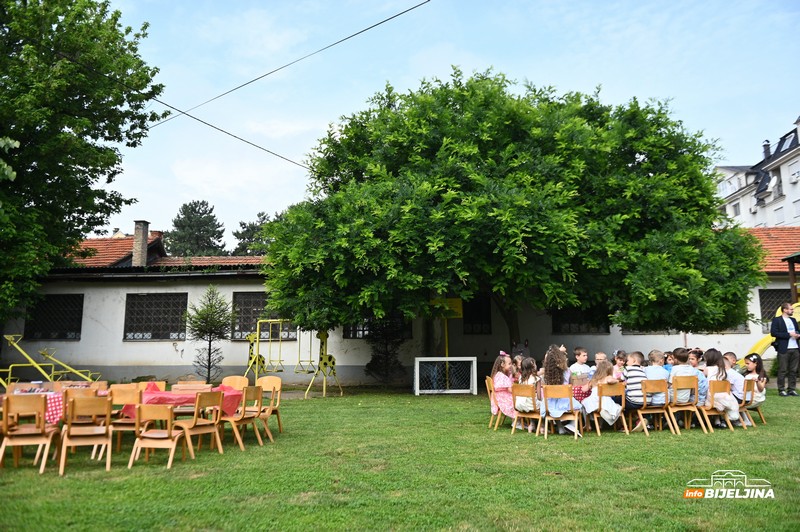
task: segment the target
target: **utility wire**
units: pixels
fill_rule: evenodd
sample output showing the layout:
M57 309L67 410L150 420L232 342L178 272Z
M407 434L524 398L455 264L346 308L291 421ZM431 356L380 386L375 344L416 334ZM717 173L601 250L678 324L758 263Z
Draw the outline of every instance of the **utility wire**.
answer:
M326 46L292 61L250 80L231 89L190 108L186 111L169 117L150 126L151 129L160 125L168 122L198 108L216 100L279 71L322 52L357 36L416 9L431 1L426 0L416 5L372 25Z
M254 147L297 166L310 171L310 168L304 165L248 140L243 138L193 115L188 112L177 108L155 97L152 100L158 103L222 133ZM119 84L132 91L137 91L137 89L131 87L122 81L96 69L89 65L76 60L59 51L53 51L59 56L94 73L105 77L113 82Z

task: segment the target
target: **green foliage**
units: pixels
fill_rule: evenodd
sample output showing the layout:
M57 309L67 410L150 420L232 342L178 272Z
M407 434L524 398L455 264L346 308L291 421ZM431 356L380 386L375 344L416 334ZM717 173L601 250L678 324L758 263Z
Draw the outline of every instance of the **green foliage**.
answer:
M190 339L205 342L205 346L197 349L197 354L193 364L198 375L205 377L206 382L212 382L222 371L221 364L223 357L220 348L215 345L219 340L229 339L235 317L235 313L230 303L226 301L215 286L210 285L205 292L198 305L190 304L186 317L187 328Z
M5 180L13 181L16 177L16 173L4 160L0 159L0 181ZM19 148L19 142L4 137L0 137L0 150L6 152L11 148ZM0 210L2 207L2 203L0 203Z
M252 222L239 221L240 230L231 232L238 242L231 255L238 256L263 256L266 245L263 239L263 226L270 221L270 217L264 212L258 212L256 221Z
M24 308L38 286L37 279L74 250L85 235L106 224L110 216L131 202L109 187L121 170L119 145L138 146L146 136L148 124L161 117L146 107L162 92L163 86L152 82L158 70L147 66L138 54L139 43L146 35L146 25L138 32L120 25L120 12L110 12L108 3L85 0L52 0L45 2L1 1L0 11L0 138L12 137L19 146L5 157L0 184L0 202L6 212L0 221L2 292L0 296L0 322ZM9 165L16 173L16 179L9 181Z
M181 206L177 216L172 220L173 230L165 233L165 244L168 252L173 255L189 257L194 256L217 256L226 255L225 244L222 240L224 233L224 225L219 221L214 213L214 207L203 201L192 201Z
M435 315L443 310L428 303L434 296L447 295L469 299L480 290L490 293L508 323L511 338L519 340L516 310L524 304L543 309L579 307L606 316L614 323L640 330L672 328L687 331L710 331L738 324L746 319L748 289L763 282L760 251L754 240L738 228L724 226L715 196L711 157L715 147L673 120L665 103L640 104L636 99L617 107L602 105L598 95L564 94L528 86L519 96L505 77L486 72L464 79L457 69L449 81L423 81L419 89L399 96L390 86L372 98L368 109L344 118L326 134L310 158L312 199L289 208L280 220L266 225L269 261L265 268L271 309L305 327L323 330L369 317L381 318L395 311L409 317Z

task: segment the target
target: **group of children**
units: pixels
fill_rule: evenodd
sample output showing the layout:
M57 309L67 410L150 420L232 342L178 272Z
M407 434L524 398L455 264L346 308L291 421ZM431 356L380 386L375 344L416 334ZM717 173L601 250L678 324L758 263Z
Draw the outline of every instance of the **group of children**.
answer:
M579 410L587 414L597 411L609 425L613 425L623 412L622 405L610 397L604 397L601 403L598 394L598 385L625 382L625 411L643 408L642 380L667 380L669 397L662 393L647 396L647 405L665 405L677 393L677 402L688 402L693 399L690 389L672 390L673 378L679 376L696 376L698 382L697 405L710 405L727 416L734 423L750 423L745 416L740 422L739 405L744 397L744 380L755 380L752 404L747 408L756 408L765 402L767 377L761 356L753 352L745 357L746 374L739 373L736 355L730 351L723 355L718 349L688 349L680 347L668 352L653 350L648 354L646 366L643 353L618 350L613 353L613 364L603 352L595 353L595 366L588 366L588 351L581 346L574 349L575 362L569 366L565 346L551 345L545 354L541 370L533 358L519 355L513 359L501 350L491 370L497 405L491 404L492 414L497 414L498 407L503 414L513 419L514 410L529 412L537 408L544 416L545 406L540 393L536 406L530 397L519 397L515 406L512 398L511 387L513 383L553 385L573 384L574 399L548 399L546 411L552 416L558 417L567 412ZM730 384L730 393L716 393L712 400L708 396L708 380L727 380ZM560 432L577 432L578 428L571 421L559 427ZM644 428L640 423L632 429L638 431Z

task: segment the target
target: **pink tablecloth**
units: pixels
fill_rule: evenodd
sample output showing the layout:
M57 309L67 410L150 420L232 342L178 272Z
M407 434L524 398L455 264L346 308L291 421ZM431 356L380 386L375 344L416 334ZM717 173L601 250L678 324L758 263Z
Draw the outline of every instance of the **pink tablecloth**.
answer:
M190 405L195 405L197 392L186 392L188 393L165 391L144 391L142 394L142 404L163 404L179 406ZM223 413L228 416L234 414L241 402L242 396L242 391L229 389L225 390L220 390L220 388L216 388L212 391L223 391ZM122 410L123 415L131 418L135 417L135 405L125 405Z

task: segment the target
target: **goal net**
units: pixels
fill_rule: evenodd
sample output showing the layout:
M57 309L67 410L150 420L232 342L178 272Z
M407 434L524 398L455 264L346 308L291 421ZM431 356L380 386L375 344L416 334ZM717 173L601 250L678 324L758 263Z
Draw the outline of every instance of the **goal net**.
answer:
M416 357L414 371L414 395L427 394L470 394L477 395L477 357Z

